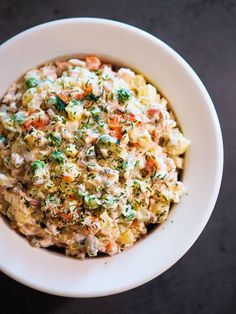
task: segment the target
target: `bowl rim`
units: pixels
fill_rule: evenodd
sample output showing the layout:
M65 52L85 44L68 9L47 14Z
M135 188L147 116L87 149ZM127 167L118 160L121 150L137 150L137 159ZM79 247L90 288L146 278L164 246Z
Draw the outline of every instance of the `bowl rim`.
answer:
M189 238L187 243L178 250L172 260L160 270L154 270L142 278L122 288L114 288L105 290L101 293L87 294L82 295L81 293L63 291L50 288L46 288L37 283L21 277L19 273L17 274L7 269L7 267L0 264L0 270L8 276L21 283L29 287L43 292L66 297L80 297L84 298L91 297L100 297L120 293L134 288L144 284L150 281L167 270L185 255L198 238L206 225L213 211L219 193L222 180L224 158L223 139L220 125L216 111L212 101L206 89L201 80L192 68L175 50L158 38L139 28L125 23L110 19L91 17L74 17L54 20L34 26L15 35L1 44L0 49L6 49L26 35L48 28L48 27L62 24L87 23L97 23L110 26L114 26L122 28L132 32L139 36L145 37L160 46L174 58L185 70L190 75L197 86L208 107L209 111L214 127L215 134L217 134L217 149L218 166L216 170L216 180L215 180L212 194L209 200L208 207L206 207L205 214L202 218L196 229Z

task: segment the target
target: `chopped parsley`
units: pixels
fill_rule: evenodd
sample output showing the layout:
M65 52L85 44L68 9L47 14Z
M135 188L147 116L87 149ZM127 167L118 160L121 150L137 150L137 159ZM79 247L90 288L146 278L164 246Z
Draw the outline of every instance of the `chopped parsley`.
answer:
M135 215L135 211L130 204L127 204L126 208L125 206L125 210L122 214L122 215L125 219L127 221L132 221L134 219Z
M102 106L100 107L101 111L102 111L108 114L107 104L106 106Z
M120 103L124 103L131 98L131 94L130 90L126 89L122 88L124 89L119 89L117 92L116 98L117 96L117 98Z
M82 105L81 101L74 99L75 100L71 100L69 103L69 104L71 107L74 106Z
M53 121L57 122L61 122L63 124L67 123L66 122L66 120L64 116L56 115L55 116Z
M95 96L92 92L84 96L83 100L87 100L91 101L96 102L98 101L101 95L97 96Z
M86 151L85 154L88 158L92 158L96 157L95 149L94 146L89 147Z
M67 104L62 101L57 95L56 97L56 103L54 104L57 110L60 111L64 111L67 105Z
M97 107L92 107L91 106L90 111L92 115L95 119L97 121L99 116L101 112L99 108Z
M90 209L96 209L101 203L98 198L94 195L85 195L84 198L84 206Z
M103 134L99 137L98 142L100 145L101 146L106 147L106 148L110 146L112 144L118 144L116 139L107 134Z
M97 76L99 76L104 72L100 69L98 70L96 70L94 71Z
M49 142L49 145L52 146L60 146L62 142L62 140L61 136L59 132L52 132L54 133L50 133L47 138L48 138Z
M30 202L26 199L24 197L24 203L28 209L30 206Z
M128 161L124 160L123 160L120 158L118 158L117 160L118 162L118 166L117 164L116 170L118 170L124 172L128 169L129 164Z

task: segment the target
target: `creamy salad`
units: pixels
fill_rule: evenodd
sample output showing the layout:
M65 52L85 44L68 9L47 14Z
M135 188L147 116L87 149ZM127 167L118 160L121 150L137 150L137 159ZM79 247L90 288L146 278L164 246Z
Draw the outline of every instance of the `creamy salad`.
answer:
M151 224L159 224L166 220L172 203L179 203L185 189L178 175L183 166L183 155L190 143L183 135L178 127L174 114L168 107L167 100L162 97L160 93L140 75L127 68L115 68L109 64L103 63L95 56L88 56L84 59L59 60L28 71L23 78L11 86L1 101L0 110L0 210L3 215L7 216L12 227L27 238L31 245L37 247L57 246L64 248L67 255L79 258L95 256L99 253L113 255L131 246L147 233L147 226Z

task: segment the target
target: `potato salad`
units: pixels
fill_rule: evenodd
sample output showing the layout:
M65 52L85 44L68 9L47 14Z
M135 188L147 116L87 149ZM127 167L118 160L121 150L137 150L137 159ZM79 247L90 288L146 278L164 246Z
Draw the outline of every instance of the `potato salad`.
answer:
M57 60L29 71L18 81L10 87L0 103L0 212L6 216L12 228L25 236L32 246L37 247L57 246L63 249L66 255L82 258L96 256L100 253L114 255L129 247L146 234L148 225L161 223L167 219L171 204L179 202L186 189L178 176L183 167L184 154L190 143L182 134L177 124L175 117L168 104L155 87L147 82L144 77L127 68L118 68L103 62L95 56L88 56L83 60L75 58L67 60Z

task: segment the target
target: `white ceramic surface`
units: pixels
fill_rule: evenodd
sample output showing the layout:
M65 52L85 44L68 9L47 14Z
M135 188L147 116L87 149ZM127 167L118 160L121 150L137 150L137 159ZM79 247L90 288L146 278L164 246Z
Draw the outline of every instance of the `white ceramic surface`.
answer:
M161 274L181 258L196 240L205 226L212 212L220 187L223 165L223 149L221 132L217 116L211 100L205 88L193 70L175 51L158 39L147 33L131 26L117 22L107 20L88 18L77 18L56 21L37 26L22 33L5 42L0 48L0 67L1 71L0 92L0 98L12 82L19 78L24 72L33 67L55 58L67 55L80 54L95 54L106 59L126 65L142 73L161 89L169 99L185 134L192 142L186 156L186 167L184 175L184 183L187 189L188 195L182 198L182 202L173 208L167 221L132 248L113 257L94 258L81 261L70 258L42 249L32 248L29 243L12 230L0 219L0 268L3 272L22 283L39 290L58 295L78 297L91 297L108 295L124 291L138 286Z

